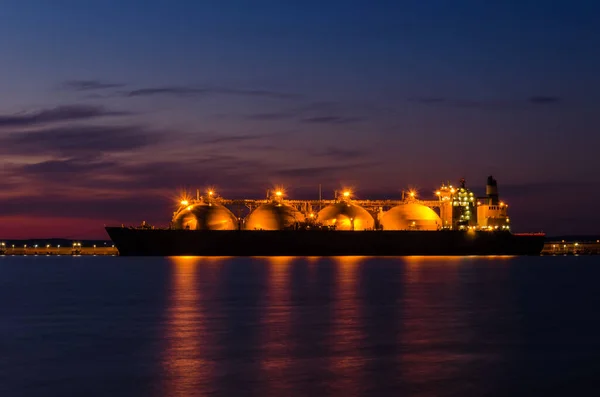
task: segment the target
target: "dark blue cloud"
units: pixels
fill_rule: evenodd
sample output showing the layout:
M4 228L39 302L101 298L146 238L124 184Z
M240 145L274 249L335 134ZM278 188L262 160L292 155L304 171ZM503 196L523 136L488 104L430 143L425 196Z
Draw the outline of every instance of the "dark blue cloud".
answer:
M22 175L33 175L45 177L50 176L71 176L76 177L89 172L95 172L109 170L118 164L112 161L103 161L93 156L92 158L72 158L57 160L52 160L28 164L19 167L18 172Z
M26 113L22 113L10 115L0 115L0 127L24 127L47 123L52 123L73 121L112 116L118 116L129 115L129 112L107 110L106 108L98 106L78 105L70 105L66 106L60 106L49 109L43 109L38 111Z
M301 97L297 94L280 92L266 90L209 87L181 86L163 86L161 87L152 87L144 88L123 92L122 94L127 97L165 96L202 96L225 95L237 96L260 97L276 99L293 99Z
M330 116L316 116L312 117L308 117L301 120L305 123L318 124L348 124L362 122L366 120L365 118L359 117Z
M273 112L269 113L261 113L253 114L245 116L246 119L251 120L265 121L290 119L296 117L296 115L292 113L286 112Z
M64 82L61 86L61 88L69 90L79 91L83 91L102 90L113 88L120 88L125 86L125 84L117 83L112 83L99 80L71 80Z
M275 174L279 176L299 178L327 178L327 180L334 179L336 178L336 174L343 173L351 173L351 171L359 169L364 170L365 168L377 166L381 165L381 163L376 161L368 161L364 162L358 162L338 165L330 166L299 167L295 168L288 168L276 171Z
M69 157L96 154L108 152L121 152L139 149L163 141L166 136L148 130L142 127L132 125L110 126L88 126L82 125L51 128L24 132L14 132L0 138L0 152L5 153L29 155L34 154L54 154Z
M207 144L224 144L242 142L248 141L252 141L264 138L266 135L255 134L257 135L235 135L215 137L202 140L202 143Z
M507 100L473 99L451 98L439 97L433 96L435 97L418 97L408 98L409 102L425 105L453 107L460 108L489 109L516 109L525 108L528 103L539 105L548 104L554 104L562 101L561 97L553 96L531 96L525 100L521 98Z
M333 147L327 147L326 149L318 151L313 152L313 155L319 157L324 157L329 159L338 160L343 160L354 159L368 154L365 150L351 149L344 149Z
M0 216L8 216L21 215L45 217L50 215L54 217L69 218L114 219L114 218L129 219L132 214L139 213L140 199L134 193L127 197L116 197L112 198L102 197L65 197L61 195L47 195L40 196L26 196L15 198L0 198ZM163 197L145 197L143 206L150 208L168 210L168 199ZM63 230L57 228L56 232L58 236L62 236ZM167 218L163 215L154 219Z

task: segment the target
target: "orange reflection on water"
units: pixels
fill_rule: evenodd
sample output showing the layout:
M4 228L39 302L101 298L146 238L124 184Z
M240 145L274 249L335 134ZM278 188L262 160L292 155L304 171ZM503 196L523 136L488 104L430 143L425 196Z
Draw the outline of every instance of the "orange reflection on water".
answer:
M183 261L192 262L200 264L211 263L217 263L221 262L226 259L235 258L230 256L172 256L167 258L173 263L180 263Z
M286 389L290 385L288 373L291 361L290 355L291 331L291 314L292 308L290 302L290 269L295 257L268 257L264 258L268 264L268 279L265 294L265 312L261 322L261 369L264 375L264 382L260 382L267 390L261 390L261 395L285 395L290 391Z
M443 262L452 263L461 262L470 257L460 256L434 256L416 255L411 256L407 256L401 258L405 260L405 261L410 262L418 262L429 263L434 262L438 263Z
M333 257L336 272L334 305L332 315L333 328L331 334L332 355L331 360L331 370L335 380L331 386L335 395L347 396L357 394L361 382L361 375L363 374L364 358L361 353L360 347L364 344L365 337L361 317L362 313L361 302L359 294L360 288L358 271L365 258L356 256Z
M490 260L507 259L516 258L516 256L510 255L449 255L445 256L421 255L412 255L410 256L398 257L405 260L410 261L435 262L464 262L468 260Z
M167 374L166 395L177 396L203 395L208 394L212 370L212 364L206 357L206 350L210 347L209 334L206 330L205 319L202 312L202 293L198 283L200 266L213 266L204 261L215 263L219 260L194 257L173 257L168 259L173 265L170 302L166 327L166 336L167 344L163 360Z
M465 257L457 256L407 256L402 258L406 263L405 282L410 284L422 282L421 274L428 273L430 277L437 275L446 279L449 277L455 277L457 272L450 272L450 274L445 270L440 273L428 271L436 266L440 266L445 268L460 265L466 260Z
M283 267L287 268L287 267L292 261L296 259L296 257L292 256L272 256L268 257L264 257L264 258L271 266L271 270L273 266L276 267Z

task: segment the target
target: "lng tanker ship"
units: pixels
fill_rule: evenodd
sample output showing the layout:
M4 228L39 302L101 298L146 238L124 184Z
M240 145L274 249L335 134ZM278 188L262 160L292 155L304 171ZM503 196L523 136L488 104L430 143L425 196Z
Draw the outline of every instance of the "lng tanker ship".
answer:
M329 256L358 255L381 256L416 255L539 255L544 245L545 234L513 234L510 229L510 219L507 214L508 205L499 200L496 180L490 176L487 181L485 197L477 197L465 185L463 178L457 187L445 183L436 191L434 200L419 200L415 191L410 191L399 200L356 200L350 190L343 191L332 200L287 200L282 188L269 192L265 200L228 200L221 198L212 190L201 196L198 191L195 198L182 197L168 228L155 228L143 223L138 227L107 227L106 230L122 256L170 256L189 255L212 256ZM235 216L230 207L247 208L247 216Z

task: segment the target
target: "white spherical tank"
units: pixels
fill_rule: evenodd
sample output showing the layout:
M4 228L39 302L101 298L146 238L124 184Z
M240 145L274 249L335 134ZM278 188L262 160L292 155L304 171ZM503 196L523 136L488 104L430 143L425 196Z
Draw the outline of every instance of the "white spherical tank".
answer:
M380 222L383 230L437 230L442 227L442 222L439 216L430 208L424 205L416 203L408 203L396 206L383 214Z
M294 228L300 223L305 221L304 215L299 211L293 207L282 203L275 203L262 204L249 214L245 222L245 230L281 230Z
M216 203L201 203L191 205L177 213L173 221L174 228L178 229L201 230L238 230L238 221L233 213L223 205Z
M369 212L360 206L347 202L340 202L338 203L332 204L322 209L317 216L317 221L326 226L335 227L336 230L356 230L354 231L369 229L373 229L375 223L373 218Z

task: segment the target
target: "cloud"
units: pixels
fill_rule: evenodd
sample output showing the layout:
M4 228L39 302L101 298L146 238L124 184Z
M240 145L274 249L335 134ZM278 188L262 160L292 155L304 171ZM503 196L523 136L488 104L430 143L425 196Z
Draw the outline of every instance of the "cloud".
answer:
M248 120L263 121L272 121L292 119L297 119L300 123L313 124L349 124L367 121L373 117L365 117L358 115L367 112L372 116L382 112L388 112L388 110L367 101L356 102L350 101L312 101L314 102L299 103L276 111L270 112L250 114L242 117Z
M155 88L148 88L140 89L129 91L124 93L125 96L130 97L152 96L157 95L168 95L179 96L194 95L205 94L207 90L201 89L190 88L184 87L157 87Z
M364 118L356 117L351 117L329 116L318 116L314 117L310 117L302 119L302 122L308 123L319 124L347 124L359 122L366 120Z
M214 183L218 180L231 180L233 185L242 185L250 181L246 179L228 179L229 176L246 177L263 173L268 173L273 166L264 160L243 159L235 155L210 154L191 161L180 162L172 161L151 162L124 166L118 171L122 175L132 176L137 180L153 180L151 186L158 186L165 181L190 184L199 183L204 179L208 182ZM163 178L166 174L170 178Z
M339 104L324 103L322 104L311 104L288 111L263 113L251 114L244 117L249 120L268 121L284 120L287 119L298 118L302 123L323 124L347 124L361 122L367 119L363 117L349 117L333 115L328 115L327 113L345 112Z
M113 88L120 88L125 86L125 84L117 83L111 83L99 80L70 80L65 82L60 86L64 89L76 91L84 91L99 90Z
M289 93L285 93L267 90L251 90L237 89L220 88L212 90L216 94L221 94L238 95L247 96L264 97L278 99L295 99L300 97L300 94Z
M322 167L308 167L290 168L277 171L276 173L278 176L289 177L299 177L301 178L306 177L310 177L326 175L332 171L331 167L324 166Z
M364 154L364 151L356 150L344 149L329 147L322 151L318 151L313 153L314 156L325 157L329 159L342 159L340 160L348 159L352 159L360 156Z
M408 101L419 104L429 106L443 106L463 108L506 108L515 106L517 103L512 103L508 101L500 101L486 100L470 99L452 98L438 97L432 96L434 97L418 97L408 98Z
M233 135L231 136L226 136L211 138L203 141L202 144L212 144L231 143L248 141L257 140L265 137L268 135Z
M263 192L261 188L273 167L273 165L261 160L241 160L235 157L223 156L215 156L196 161L183 163L173 162L159 162L124 166L118 169L119 174L128 179L121 182L109 182L108 186L118 189L137 189L141 191L145 189L163 190L172 195L182 188L189 187L193 192L197 188L201 189L213 185L221 195L228 198L241 197L261 197Z
M276 120L280 120L289 119L295 117L295 115L291 113L281 112L274 112L272 113L262 113L254 114L246 116L246 119L251 120L261 120L265 121Z
M262 174L268 173L273 165L261 160L248 160L232 156L215 154L188 161L155 161L151 159L142 163L134 163L128 160L118 160L90 153L88 156L57 158L32 164L18 165L14 164L6 169L6 177L17 175L29 185L43 186L47 190L62 191L66 189L90 189L97 191L127 192L133 189L141 191L173 190L179 187L192 185L200 187L221 182L225 184L228 192L234 192L257 185ZM65 180L69 185L64 185Z
M438 97L434 96L432 97L418 97L408 98L408 101L424 105L445 106L467 108L474 108L507 109L523 107L525 103L522 99L516 100L490 100L470 99L452 98ZM533 104L549 104L561 102L561 98L552 96L531 96L527 101Z
M94 157L89 158L70 158L62 160L52 160L23 165L20 169L20 173L24 174L41 176L67 174L68 175L78 174L93 171L100 171L109 169L117 165L117 163L110 161L102 161Z
M0 199L0 216L26 215L30 217L45 217L78 218L82 217L103 219L130 218L129 214L135 214L141 218L144 211L140 211L140 199L132 194L130 197L116 197L112 198L102 197L66 197L61 195L49 194L51 195L28 196ZM168 203L165 198L157 197L144 197L144 208L162 208L167 209ZM163 217L168 218L168 213ZM60 233L60 229L55 232Z
M285 169L277 171L276 174L280 176L301 178L308 177L320 177L335 178L334 172L335 173L352 171L358 169L365 169L369 167L380 165L380 162L360 162L362 163L357 163L335 166L302 167Z
M270 133L242 134L230 135L224 135L212 133L209 135L202 135L197 138L192 138L191 143L197 143L201 145L214 145L243 142L257 141L262 140L268 138L272 138L282 136L287 132L272 132Z
M141 127L125 125L126 126L74 126L50 128L35 131L19 132L12 133L0 139L0 153L27 154L51 153L66 157L72 157L109 152L120 152L137 149L154 144L163 140L162 135L148 131Z
M533 96L529 98L529 102L533 103L534 104L551 104L556 103L561 101L561 98L552 96Z
M262 151L278 151L282 149L278 146L271 144L247 144L239 147L241 150L257 152Z
M46 123L61 122L90 119L100 117L128 115L128 112L110 111L98 106L76 105L61 106L50 109L43 109L36 112L14 114L12 115L0 115L0 127L24 127Z
M163 95L164 96L202 96L225 95L260 97L279 99L294 99L300 97L297 94L285 93L267 90L255 90L209 87L177 86L164 86L162 87L152 87L139 89L123 92L122 94L127 97L139 97Z

